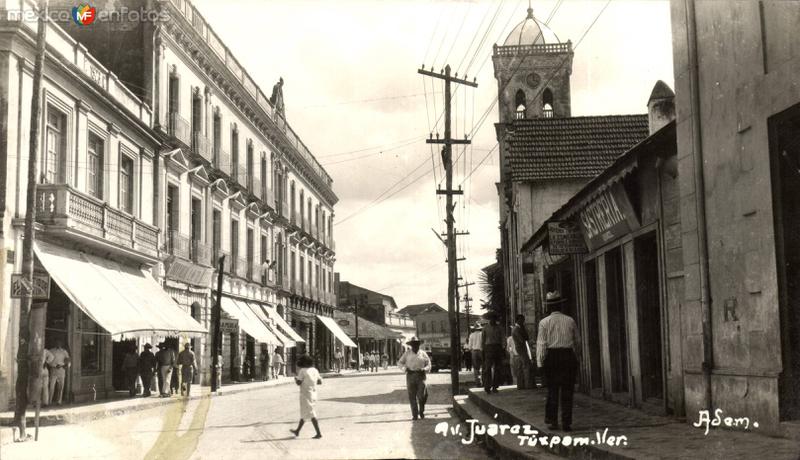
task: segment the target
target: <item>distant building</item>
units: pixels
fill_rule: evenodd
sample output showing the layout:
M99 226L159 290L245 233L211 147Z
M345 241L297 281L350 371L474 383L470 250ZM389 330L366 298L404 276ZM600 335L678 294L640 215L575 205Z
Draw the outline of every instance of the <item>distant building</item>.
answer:
M422 304L417 304L409 305L401 309L400 309L398 313L407 315L413 318L420 314L435 311L446 311L446 309L442 307L435 303L426 303Z
M442 311L431 311L419 314L415 319L417 326L417 335L423 342L423 348L428 349L432 347L450 347L450 331L449 316L448 311ZM470 315L469 321L466 314L462 313L459 316L460 341L462 345L466 345L469 333L468 326L471 321L473 325L480 316L475 315Z
M337 303L344 311L354 311L354 307L358 302L358 315L380 325L388 327L395 331L399 332L404 336L404 341L414 335L416 330L414 321L410 316L400 313L393 297L389 295L384 294L361 287L346 281L340 281L340 275L336 272L335 277Z

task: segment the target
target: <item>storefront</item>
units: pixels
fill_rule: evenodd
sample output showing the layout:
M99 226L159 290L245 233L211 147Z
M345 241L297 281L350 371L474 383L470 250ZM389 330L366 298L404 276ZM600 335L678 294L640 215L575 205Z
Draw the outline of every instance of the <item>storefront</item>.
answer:
M607 169L583 188L538 229L522 250L533 254L543 291L560 290L570 301L565 312L576 319L582 336L583 356L580 380L582 391L636 407L649 407L660 412L681 414L683 407L682 367L680 360L680 301L683 283L680 220L676 163L675 125L674 121L658 131L620 157Z
M177 348L179 341L205 336L206 329L178 306L153 278L148 270L130 262L113 260L50 242L37 240L34 246L38 270L51 276L50 295L46 302L47 314L45 334L45 347L51 349L58 345L64 347L70 356L64 391L63 402L81 402L107 398L115 392L125 389L121 371L122 359L126 351L130 349L140 352L145 343L154 344L164 342Z

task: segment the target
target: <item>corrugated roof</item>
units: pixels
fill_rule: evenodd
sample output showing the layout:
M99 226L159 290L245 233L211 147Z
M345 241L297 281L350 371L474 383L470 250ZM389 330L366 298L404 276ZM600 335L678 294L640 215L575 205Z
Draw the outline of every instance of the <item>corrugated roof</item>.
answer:
M612 163L617 157L648 136L648 115L617 115L553 118L542 118L515 120L511 126L512 133L509 138L508 173L512 182L522 181L576 178L592 178L596 176Z
M370 338L378 340L402 338L403 335L386 327L376 324L360 316L358 317L359 335L360 338ZM355 337L355 314L348 312L334 311L334 318L341 329L350 337ZM346 320L347 324L339 323L339 320Z

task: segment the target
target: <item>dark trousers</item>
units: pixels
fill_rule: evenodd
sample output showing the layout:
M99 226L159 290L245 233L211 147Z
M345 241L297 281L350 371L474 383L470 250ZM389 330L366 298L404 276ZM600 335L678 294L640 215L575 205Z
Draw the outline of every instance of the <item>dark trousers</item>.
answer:
M545 423L557 424L559 403L561 404L561 417L563 426L568 427L572 425L572 412L574 388L577 373L578 363L572 348L552 348L547 350L544 362L544 371L548 392L546 406Z
M136 381L138 374L138 368L127 368L124 370L125 376L125 382L126 386L129 391L129 396L134 397L136 394Z
M501 373L500 367L502 363L503 355L503 349L501 344L486 344L483 349L483 356L484 360L483 371L483 386L487 393L492 389L496 389L500 385Z
M406 376L409 401L413 417L415 418L420 414L424 414L425 406L428 396L426 384L426 377L424 371L407 371Z
M151 395L151 388L153 376L153 370L148 370L146 369L141 371L141 376L143 388L143 394L146 398Z

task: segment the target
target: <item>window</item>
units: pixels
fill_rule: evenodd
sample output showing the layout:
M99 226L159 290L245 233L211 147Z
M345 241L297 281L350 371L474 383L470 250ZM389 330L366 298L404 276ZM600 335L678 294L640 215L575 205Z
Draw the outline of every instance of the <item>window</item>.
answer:
M192 116L191 120L192 124L192 133L202 133L202 100L199 94L199 90L193 94L192 101Z
M64 172L65 168L66 136L66 115L51 106L48 106L47 115L46 142L46 152L44 178L45 183L57 183L65 181L65 176Z
M212 238L213 254L214 260L213 262L216 267L217 259L220 255L219 253L221 248L221 211L217 209L213 210L212 223Z
M420 322L420 332L422 333L426 333L426 323L422 322L421 324Z
M202 241L202 204L201 200L196 198L192 198L191 211L191 236L194 241Z
M120 202L119 205L120 209L130 214L133 214L133 160L129 157L121 153L120 164L120 169L119 198Z
M104 143L99 136L89 133L88 140L88 148L87 169L88 173L87 184L87 191L90 195L100 199L104 198L103 197Z
M261 283L266 285L267 281L267 274L268 272L264 264L268 264L268 240L266 236L262 235L260 239L261 256L260 261L262 265L261 276Z
M527 106L525 93L521 89L516 92L515 99L516 114L515 117L517 119L522 119L526 118L526 106Z
M221 116L218 110L213 114L213 128L212 132L213 140L213 147L214 159L216 165L219 169L221 160L219 154L221 147Z
M179 102L180 98L179 89L179 77L173 72L170 76L169 80L168 93L169 98L168 101L168 112L171 114L175 114L179 113Z
M238 128L234 125L231 132L231 165L232 175L234 178L238 178L239 164L238 139Z
M253 273L254 246L254 233L253 229L248 228L246 232L246 255L248 275Z
M239 256L238 247L239 226L239 222L235 219L231 219L231 258L235 264Z
M267 162L265 158L261 158L261 164L260 175L262 183L261 184L261 196L264 200L268 199L266 191L267 185ZM268 202L271 207L274 203Z
M168 251L172 254L174 239L176 237L178 222L178 208L179 196L177 187L168 184L167 190L165 232L165 238L167 238L168 244Z
M102 373L102 340L104 336L102 328L89 317L81 311L79 323L81 342L81 348L80 352L81 358L81 375L97 375Z
M547 118L551 118L554 114L553 109L553 93L548 87L543 93L543 116Z
M253 148L252 141L248 141L247 145L246 160L247 188L252 192L254 192L253 188L254 168Z
M304 191L302 190L300 191L299 202L299 222L297 222L297 225L301 225L305 210L305 204Z
M300 267L299 274L299 281L302 283L306 282L305 281L305 258L302 254L300 257L299 269Z

